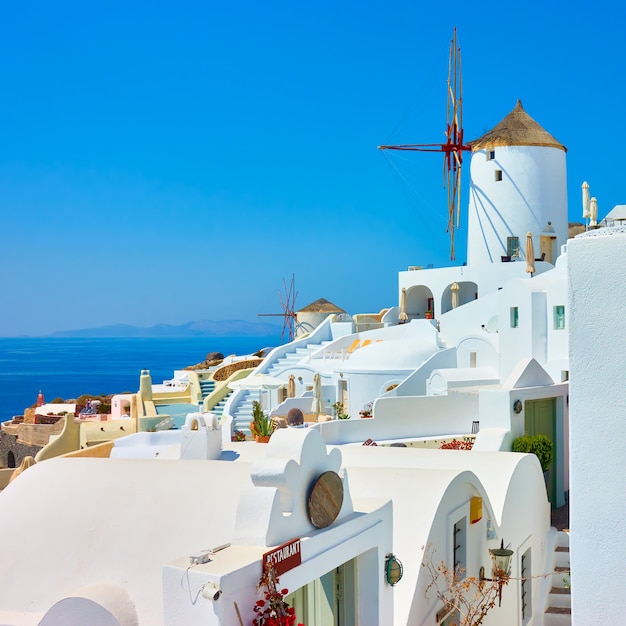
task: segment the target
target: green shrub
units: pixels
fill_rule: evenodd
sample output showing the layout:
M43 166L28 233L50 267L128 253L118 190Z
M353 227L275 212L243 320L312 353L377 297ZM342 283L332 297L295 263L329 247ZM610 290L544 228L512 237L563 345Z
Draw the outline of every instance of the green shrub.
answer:
M525 435L514 440L512 449L514 452L531 453L537 455L543 471L547 470L553 458L554 450L553 443L547 435Z

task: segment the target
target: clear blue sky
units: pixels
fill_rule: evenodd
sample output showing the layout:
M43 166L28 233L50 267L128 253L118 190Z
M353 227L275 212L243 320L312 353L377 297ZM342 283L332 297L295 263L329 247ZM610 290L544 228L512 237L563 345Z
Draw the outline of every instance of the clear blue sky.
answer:
M465 134L471 140L493 127L522 99L526 111L567 147L570 220L581 221L580 185L586 179L599 203L600 217L626 199L621 177L626 54L621 40L626 9L619 3L603 1L578 7L566 2L501 3L326 0L309 3L286 1L175 2L42 0L33 3L5 0L0 9L0 202L3 222L0 231L0 337L123 323L145 326L203 319L257 319L256 313L278 311L282 278L295 274L300 307L322 296L352 313L374 311L397 303L397 272L411 265L449 265L440 155L411 155L409 165L419 195L409 196L376 146L388 142L443 142L449 40L456 25L463 56ZM464 261L465 230L459 231L457 263ZM462 205L466 209L467 167Z

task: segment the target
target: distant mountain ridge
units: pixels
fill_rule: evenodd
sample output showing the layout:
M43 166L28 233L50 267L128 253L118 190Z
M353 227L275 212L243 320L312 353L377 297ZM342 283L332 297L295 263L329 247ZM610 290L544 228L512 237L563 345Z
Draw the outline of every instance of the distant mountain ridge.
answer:
M279 336L282 328L276 325L262 322L251 322L243 320L196 320L179 325L159 324L149 327L140 327L124 324L111 325L94 328L60 331L53 332L47 336L58 338L136 338L199 337L220 337L235 336L266 337Z

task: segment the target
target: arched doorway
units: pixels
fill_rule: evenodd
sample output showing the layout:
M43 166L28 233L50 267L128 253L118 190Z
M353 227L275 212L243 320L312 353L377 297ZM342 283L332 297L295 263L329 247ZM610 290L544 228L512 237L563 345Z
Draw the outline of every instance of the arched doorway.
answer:
M453 309L453 285L457 286L456 292L458 301L458 306L465 304L478 298L478 287L476 283L471 281L459 281L459 282L449 284L442 294L441 303L441 310L443 314Z
M7 457L7 467L10 468L16 468L16 460L13 451L9 451Z
M432 292L426 285L418 285L407 288L406 303L406 309L409 320L416 319L424 319L428 311L436 315L437 311L434 310L434 300Z

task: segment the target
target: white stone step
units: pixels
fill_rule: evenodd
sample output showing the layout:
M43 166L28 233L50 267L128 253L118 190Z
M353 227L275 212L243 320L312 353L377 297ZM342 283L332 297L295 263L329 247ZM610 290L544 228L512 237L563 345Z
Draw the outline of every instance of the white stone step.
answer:
M548 598L548 606L556 608L571 608L571 590L568 588L559 588L553 587L550 592Z
M565 608L549 607L544 614L544 626L571 626L571 609Z
M570 540L570 536L569 531L557 531L557 546L562 547L568 547L569 549Z
M554 563L553 561L555 567L569 567L570 563L570 555L568 547L561 546L557 546L554 552Z
M552 587L554 588L563 589L570 584L570 580L569 567L557 566L552 574Z

